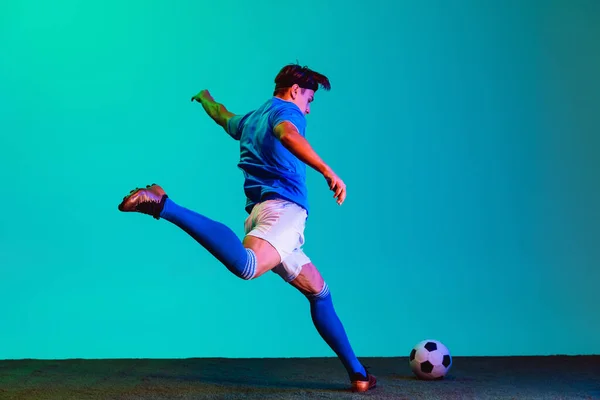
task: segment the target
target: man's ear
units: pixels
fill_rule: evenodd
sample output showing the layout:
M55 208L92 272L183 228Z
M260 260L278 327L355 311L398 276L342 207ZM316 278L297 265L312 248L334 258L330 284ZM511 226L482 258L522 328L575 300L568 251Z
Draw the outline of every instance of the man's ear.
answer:
M290 92L290 96L294 99L298 96L300 89L299 85L298 84L294 84L291 88Z

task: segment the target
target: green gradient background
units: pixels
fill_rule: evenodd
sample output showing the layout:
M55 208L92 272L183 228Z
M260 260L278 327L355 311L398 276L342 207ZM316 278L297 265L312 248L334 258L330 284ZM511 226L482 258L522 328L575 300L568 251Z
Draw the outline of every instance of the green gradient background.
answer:
M204 87L235 113L250 111L272 94L274 76L284 64L297 61L331 77L332 92L318 92L308 120L307 138L348 184L348 202L338 208L321 177L310 170L308 178L313 213L308 223L306 249L330 286L336 307L359 356L407 356L413 344L428 337L444 341L455 355L600 354L600 243L600 78L600 1L414 2L286 2L226 0L218 2L80 1L43 2L29 0L0 5L0 194L4 204L0 228L0 358L257 357L334 356L312 326L307 300L272 273L250 283L236 278L176 226L141 215L117 213L117 204L132 187L157 182L179 203L226 224L242 237L245 214L241 172L237 168L238 146L189 98Z

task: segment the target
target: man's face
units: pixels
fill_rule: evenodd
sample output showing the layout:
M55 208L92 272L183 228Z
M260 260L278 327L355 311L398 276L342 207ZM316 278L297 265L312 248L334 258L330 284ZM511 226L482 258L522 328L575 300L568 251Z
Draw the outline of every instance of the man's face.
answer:
M300 109L306 115L310 113L310 103L314 100L314 96L315 92L310 89L301 89L298 85L294 85L291 91L293 101Z

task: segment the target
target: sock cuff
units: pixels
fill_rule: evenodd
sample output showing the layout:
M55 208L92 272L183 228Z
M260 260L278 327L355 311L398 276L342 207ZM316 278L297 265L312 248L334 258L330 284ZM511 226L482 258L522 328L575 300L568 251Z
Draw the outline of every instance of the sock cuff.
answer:
M153 212L153 217L158 220L160 219L163 213L167 200L171 201L168 199L168 195L164 194L161 198L160 203L155 208Z
M247 255L248 255L247 259L246 264L242 273L241 276L243 279L248 280L252 279L255 275L256 271L256 266L257 262L255 253L252 249L246 248Z
M324 284L320 292L318 293L309 295L308 297L314 299L323 299L327 297L330 293L329 288L326 282L324 282Z

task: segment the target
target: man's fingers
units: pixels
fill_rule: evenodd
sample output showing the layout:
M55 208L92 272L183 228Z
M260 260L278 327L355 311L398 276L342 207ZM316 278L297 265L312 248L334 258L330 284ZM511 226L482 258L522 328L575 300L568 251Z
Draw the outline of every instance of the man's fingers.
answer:
M345 185L343 186L342 187L338 197L338 204L341 205L344 201L346 197L347 194Z
M333 197L336 198L338 197L338 192L339 194L340 187L338 182L336 182L332 189L333 193L334 191Z
M337 203L341 205L342 201L343 202L346 195L345 194L346 191L345 186L342 182L338 182L335 190L333 196L337 201Z
M346 195L346 186L343 181L336 176L330 180L328 179L329 188L334 192L333 197L340 206L344 202Z
M344 183L340 181L338 187L338 189L336 193L338 197L342 195L345 191L346 186L345 185Z

